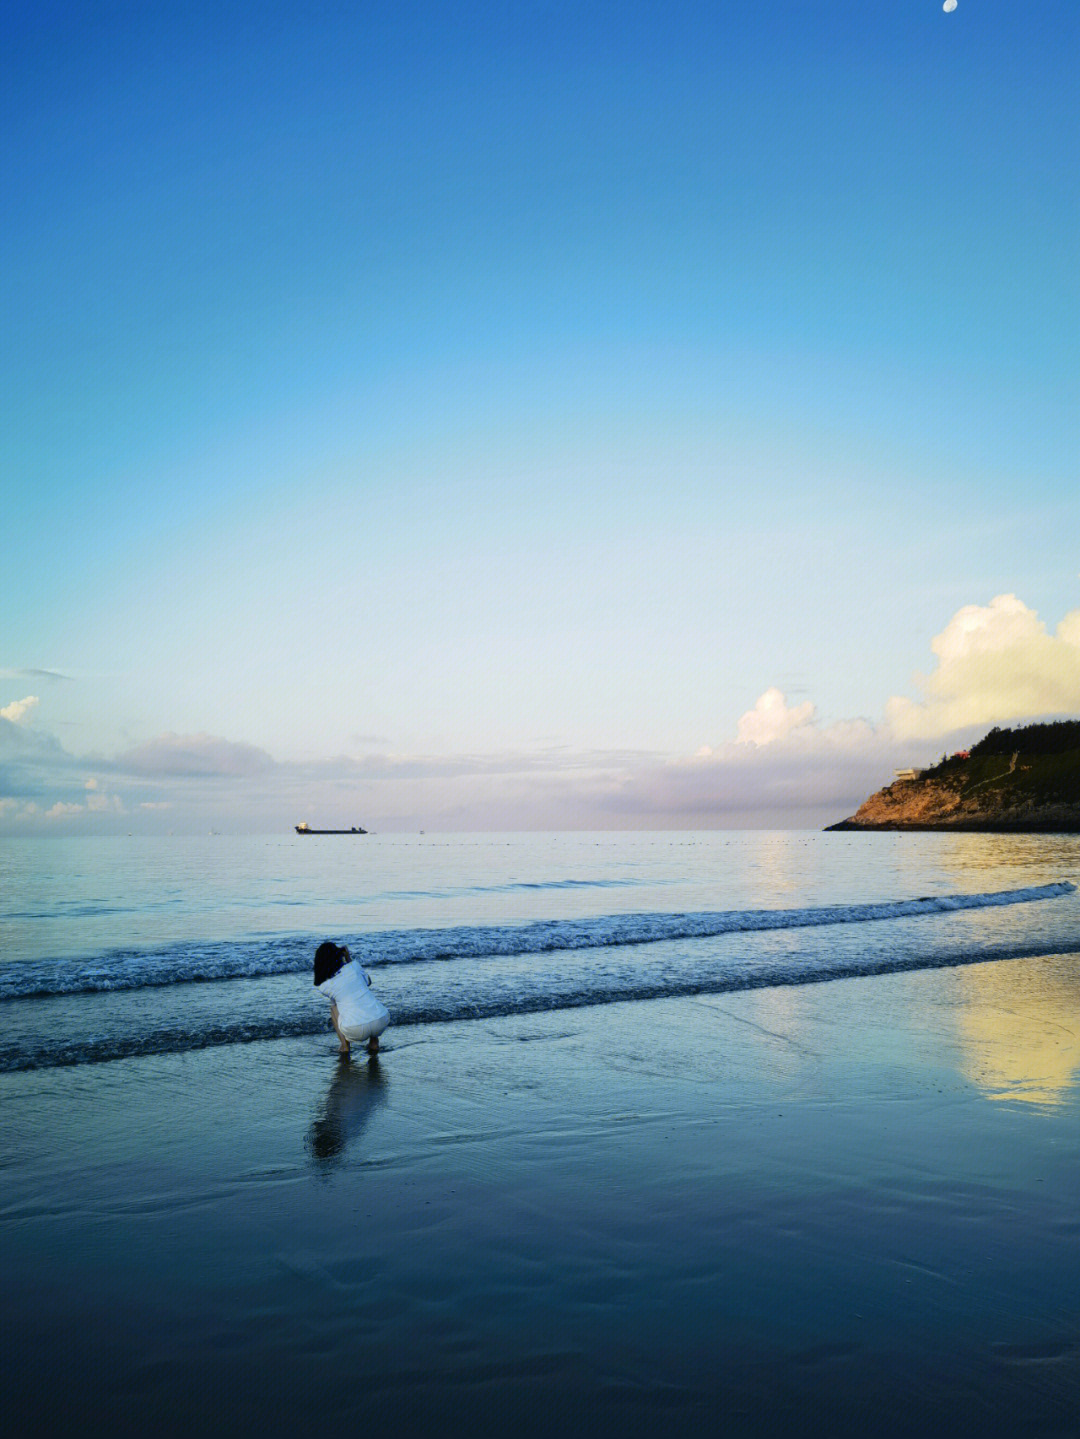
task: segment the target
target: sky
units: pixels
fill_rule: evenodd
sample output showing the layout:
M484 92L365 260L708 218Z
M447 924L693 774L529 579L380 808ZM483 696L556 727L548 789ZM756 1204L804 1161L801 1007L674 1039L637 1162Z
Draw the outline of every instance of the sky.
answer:
M480 3L400 0L41 4L7 14L0 97L5 225L0 240L4 581L0 606L0 834L285 828L301 820L388 830L819 825L845 816L900 765L926 762L997 724L1080 712L1078 48L1080 11L1072 0L841 0Z

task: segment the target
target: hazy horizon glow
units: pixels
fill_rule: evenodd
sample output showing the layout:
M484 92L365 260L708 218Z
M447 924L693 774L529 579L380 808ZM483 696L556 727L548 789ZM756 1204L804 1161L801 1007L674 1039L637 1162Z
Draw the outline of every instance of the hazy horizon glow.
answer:
M1077 353L1076 6L979 0L945 17L939 0L884 7L844 0L779 0L768 7L585 3L483 4L167 3L147 9L46 3L12 16L4 61L3 413L8 441L4 610L0 636L0 832L104 826L257 828L320 818L390 828L818 823L943 737L1080 708Z

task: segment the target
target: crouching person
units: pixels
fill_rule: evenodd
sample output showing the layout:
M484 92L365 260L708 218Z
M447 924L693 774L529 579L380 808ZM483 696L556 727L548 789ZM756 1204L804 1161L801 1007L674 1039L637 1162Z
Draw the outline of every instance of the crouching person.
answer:
M379 1037L388 1025L390 1017L384 1005L372 994L370 979L361 966L353 960L347 947L328 941L319 945L314 958L314 985L330 1000L332 1022L340 1042L340 1053L346 1056L350 1051L351 1043L367 1041L368 1053L374 1055L379 1050Z

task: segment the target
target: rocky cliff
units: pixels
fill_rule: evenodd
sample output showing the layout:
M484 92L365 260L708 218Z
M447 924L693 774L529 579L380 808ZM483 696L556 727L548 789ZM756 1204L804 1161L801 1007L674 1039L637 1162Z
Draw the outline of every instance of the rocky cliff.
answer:
M867 799L852 817L827 827L831 830L950 830L1080 832L1080 748L1053 747L1075 739L1072 721L1051 725L1035 725L1012 731L995 730L966 755L949 758L911 779L898 779Z

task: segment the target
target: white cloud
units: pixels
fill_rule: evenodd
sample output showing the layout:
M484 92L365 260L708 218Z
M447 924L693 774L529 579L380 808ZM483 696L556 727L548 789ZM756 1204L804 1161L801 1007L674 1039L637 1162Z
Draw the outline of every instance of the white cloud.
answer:
M1080 711L1080 609L1067 614L1053 635L1035 613L1012 594L1002 594L985 606L969 605L960 609L930 645L938 659L937 668L927 677L920 677L921 701L894 696L887 705L885 717L898 739L930 738L980 726Z
M81 804L58 801L46 812L45 818L50 819L58 819L67 818L85 813L84 808Z
M760 696L753 709L745 713L738 722L737 738L740 743L752 743L759 746L771 744L788 736L793 730L811 723L815 713L815 706L809 701L794 707L788 707L783 693L777 687L771 687Z
M0 717L15 723L22 722L26 717L39 703L38 697L30 695L21 700L15 701L0 709Z
M737 740L702 747L691 757L667 760L645 757L625 770L619 783L597 794L599 808L629 824L736 826L817 826L845 816L887 777L896 763L911 761L889 732L861 720L844 721L824 727L815 722L810 703L789 707L781 690L767 690L739 722Z
M86 809L90 812L99 814L109 812L120 814L126 812L123 803L119 796L115 794L109 795L102 791L92 791L87 794Z

